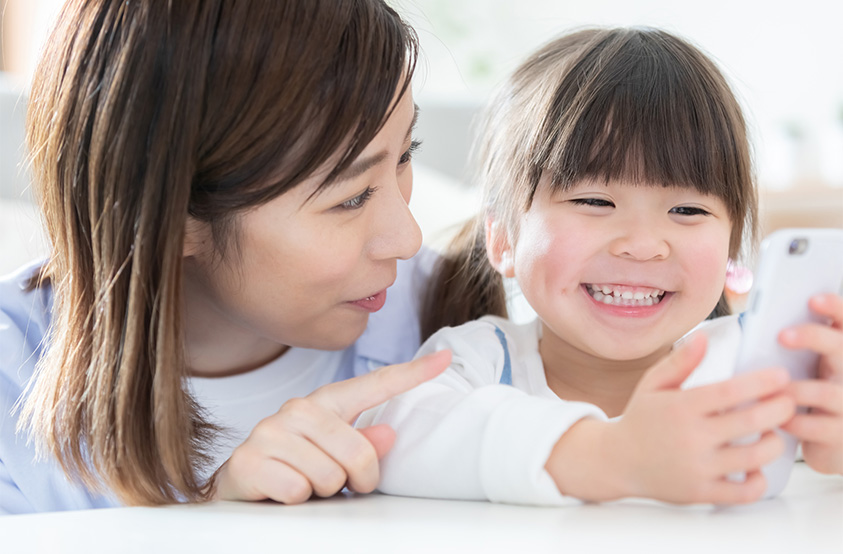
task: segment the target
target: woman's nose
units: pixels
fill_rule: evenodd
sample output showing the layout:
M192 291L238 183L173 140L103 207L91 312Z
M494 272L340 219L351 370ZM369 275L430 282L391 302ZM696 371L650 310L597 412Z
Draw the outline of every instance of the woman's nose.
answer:
M372 244L372 256L376 259L408 259L417 253L422 244L422 232L411 212L408 205L411 184L408 186L390 187L389 198L385 203L383 213L379 214L377 226L378 230Z

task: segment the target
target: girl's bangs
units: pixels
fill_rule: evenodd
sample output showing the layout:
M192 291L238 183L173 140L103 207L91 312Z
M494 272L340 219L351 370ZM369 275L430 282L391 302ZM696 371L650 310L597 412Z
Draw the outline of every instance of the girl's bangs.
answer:
M550 102L546 124L538 137L538 165L551 174L552 187L564 189L582 180L623 181L631 184L692 187L705 194L715 195L732 205L737 191L743 189L742 176L736 169L744 166L745 152L741 151L742 138L734 135L735 129L743 129L741 115L724 100L729 94L724 81L715 68L698 53L672 38L657 32L637 31L603 38L585 52L557 88Z

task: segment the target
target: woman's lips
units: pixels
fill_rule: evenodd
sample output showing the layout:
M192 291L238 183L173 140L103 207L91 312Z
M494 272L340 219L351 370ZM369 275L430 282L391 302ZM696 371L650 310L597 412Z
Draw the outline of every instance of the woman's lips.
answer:
M371 313L379 311L385 304L387 291L384 289L371 296L357 300L348 303Z

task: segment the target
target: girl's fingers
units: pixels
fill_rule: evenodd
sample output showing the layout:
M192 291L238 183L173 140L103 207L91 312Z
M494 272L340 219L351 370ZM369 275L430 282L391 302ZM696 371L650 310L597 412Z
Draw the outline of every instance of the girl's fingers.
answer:
M839 329L843 326L843 296L835 294L825 294L812 297L809 302L809 308L819 315L830 318L833 326Z
M767 482L760 471L750 471L746 473L745 481L741 482L730 481L725 478L715 481L711 486L706 495L708 497L705 501L713 504L722 505L728 505L749 504L761 499L767 487Z
M790 383L787 390L789 395L793 398L797 406L811 408L815 410L821 410L832 415L843 416L843 385L835 382L822 380L801 380Z
M806 349L837 359L838 365L843 364L843 331L829 326L817 323L812 323L789 328L782 331L779 335L779 343L787 348L794 349Z
M777 393L783 390L789 382L790 378L786 370L779 368L771 368L742 374L724 381L691 389L685 391L689 402L693 402L704 414L717 414Z
M678 389L703 359L707 348L707 336L701 332L697 332L689 337L680 345L646 372L638 384L636 391L649 391L673 389Z
M712 418L711 422L714 436L726 443L738 440L754 434L767 432L781 426L792 418L796 412L796 404L790 396L783 394L732 410Z
M809 414L798 414L780 428L794 436L801 441L811 443L819 443L829 445L843 445L843 417L810 412Z
M763 434L758 441L750 444L732 445L725 446L717 455L717 473L722 476L730 473L754 471L775 460L784 452L785 444L775 431L768 431Z

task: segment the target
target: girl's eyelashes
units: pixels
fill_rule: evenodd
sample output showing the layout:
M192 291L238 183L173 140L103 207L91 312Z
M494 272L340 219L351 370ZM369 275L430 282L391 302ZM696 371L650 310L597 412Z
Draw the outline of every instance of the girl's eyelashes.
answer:
M605 199L597 198L576 198L569 201L576 205L584 206L597 207L612 207L615 205L610 201Z
M683 216L693 216L700 215L707 216L712 214L708 211L701 208L690 206L678 206L670 210L670 214L671 213Z
M339 209L348 210L355 210L363 207L377 189L377 187L367 187L362 193L342 203L338 207Z
M412 140L410 145L408 149L402 154L399 160L399 165L404 165L408 163L412 160L413 154L418 151L422 144L422 140Z

